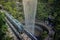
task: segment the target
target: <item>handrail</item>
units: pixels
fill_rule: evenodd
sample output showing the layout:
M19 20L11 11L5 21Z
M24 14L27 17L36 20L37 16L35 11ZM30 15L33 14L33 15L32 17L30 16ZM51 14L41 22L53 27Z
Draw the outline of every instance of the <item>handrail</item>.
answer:
M5 19L8 25L11 29L17 38L18 40L22 40L22 38L19 33L18 33L14 27L9 21L6 17Z
M32 40L37 40L37 38L29 32L23 28L23 26L20 22L13 18L13 16L9 15L11 14L5 13L6 18L7 18L16 29L19 33L22 32L26 33L31 39Z

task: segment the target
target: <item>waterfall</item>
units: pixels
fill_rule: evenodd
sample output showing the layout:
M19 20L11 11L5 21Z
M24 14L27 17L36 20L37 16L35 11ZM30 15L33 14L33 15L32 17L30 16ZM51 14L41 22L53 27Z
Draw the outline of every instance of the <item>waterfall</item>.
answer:
M25 29L29 31L30 33L34 34L35 26L35 19L37 6L37 0L23 0L23 6L25 18Z

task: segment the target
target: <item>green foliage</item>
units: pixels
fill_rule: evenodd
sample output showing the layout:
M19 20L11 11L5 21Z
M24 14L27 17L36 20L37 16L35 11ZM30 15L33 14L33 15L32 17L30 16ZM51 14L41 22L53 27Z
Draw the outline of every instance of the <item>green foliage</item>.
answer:
M4 13L1 13L0 11L0 40L10 40L12 39L8 36L6 36L6 32L8 31L7 28L7 26L5 22L5 18Z
M16 19L20 19L19 18L23 19L23 16L21 11L18 11L16 3L14 1L12 2L6 2L4 5L5 10L9 11Z
M48 17L48 12L49 14L50 9L47 9L47 2L41 2L41 0L38 2L37 11L37 19L42 20L40 21L45 20L43 19Z
M51 22L54 22L55 26L56 34L55 38L56 36L56 40L58 40L60 37L60 31L59 33L60 29L60 4L59 6L60 2L59 0L38 0L37 12L36 19L40 19L38 20L43 21L45 17L45 19L47 19L49 15L48 14L53 12L54 13L53 16L54 20ZM8 0L8 2L6 2L3 0L1 0L0 3L1 4L4 6L5 10L9 11L10 13L11 14L17 19L21 21L24 19L23 15L22 6L18 7L22 9L20 10L18 10L17 7L16 2L13 0ZM5 22L4 21L6 20L2 19L4 18L3 13L1 14L0 15L0 22L1 22L0 26L1 28L3 24L4 29L3 27L4 30L2 30L5 31L6 27L5 29ZM43 37L43 39L46 35L47 36L46 32L44 32ZM17 0L21 2L23 0ZM4 33L3 34L5 35ZM2 17L2 16L3 16L3 17ZM2 31L1 31L1 32L2 32ZM1 34L1 35L2 35L2 34Z
M7 28L3 19L4 19L4 15L3 17L4 14L0 12L0 24L1 22L0 27L0 40L2 40L6 34L6 30Z
M42 37L43 39L47 37L48 35L46 31L45 30L42 34Z
M55 40L60 40L60 7L59 3L60 5L60 0L56 0L55 4L56 2L55 6L56 4L55 8L55 12L57 15L55 19L55 29L56 31Z
M39 20L44 20L44 18L48 18L49 15L48 14L53 12L53 15L52 14L53 18L55 19L51 22L55 24L54 27L55 27L56 34L55 34L55 40L60 40L60 32L59 31L60 31L60 5L59 5L60 4L60 1L59 0L48 0L47 2L43 2L43 0L42 1L40 0L38 1L38 9L37 9L37 19L39 19ZM46 1L46 0L45 0ZM44 33L45 34L45 33ZM46 36L46 35L45 36Z

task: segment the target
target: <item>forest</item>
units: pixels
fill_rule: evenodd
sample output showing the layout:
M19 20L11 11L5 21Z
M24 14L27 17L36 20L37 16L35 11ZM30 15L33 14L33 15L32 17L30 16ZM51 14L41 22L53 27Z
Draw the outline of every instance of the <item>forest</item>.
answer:
M37 10L36 17L36 21L42 22L45 23L47 21L53 24L51 24L51 25L53 29L55 32L53 39L54 40L60 40L60 0L38 0L37 5ZM22 0L0 0L0 10L5 10L9 12L12 16L21 22L23 22L25 18L24 19L24 14L23 9ZM8 26L6 24L4 12L2 12L4 13L0 12L0 40L13 40L12 37L8 37L10 36L5 33L8 32L7 28L8 30ZM45 31L44 31L41 36L42 40L47 36L47 32ZM47 18L51 17L51 18L50 22L49 19ZM17 3L18 2L20 3ZM48 25L48 24L47 23L47 25Z

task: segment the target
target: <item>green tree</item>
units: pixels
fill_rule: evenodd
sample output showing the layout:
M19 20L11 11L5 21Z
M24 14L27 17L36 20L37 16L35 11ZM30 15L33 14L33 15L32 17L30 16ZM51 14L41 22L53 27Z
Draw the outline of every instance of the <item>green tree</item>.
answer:
M55 29L56 33L55 36L55 40L60 40L60 7L59 3L60 5L60 0L56 0L55 3L55 12L57 15L55 19Z

